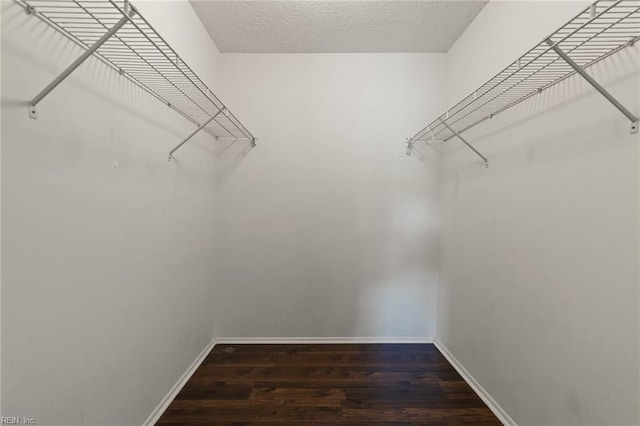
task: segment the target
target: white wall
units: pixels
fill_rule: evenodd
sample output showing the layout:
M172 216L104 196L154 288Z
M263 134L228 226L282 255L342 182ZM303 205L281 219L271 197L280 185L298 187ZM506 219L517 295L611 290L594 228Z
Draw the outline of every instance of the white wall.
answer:
M221 63L220 81L221 93L254 130L259 142L221 189L218 222L216 331L220 337L433 337L437 283L436 258L439 223L436 163L428 167L404 156L403 139L443 108L444 54L225 54Z
M629 135L629 121L580 78L574 77L467 133L467 138L490 159L490 169L484 169L472 152L454 142L445 159L442 283L439 293L437 336L519 425L631 425L640 423L638 247L638 151L639 135ZM490 2L448 54L449 104L468 93L586 6L581 2ZM588 70L633 112L640 115L640 48L629 48Z
M404 156L401 140L489 77L576 12L582 3L490 3L447 55L437 54L283 55L220 55L186 2L141 3L137 6L258 138L258 146L247 155L246 144L213 143L207 135L197 136L168 164L165 155L193 126L96 60L90 60L41 103L38 121L27 119L26 102L79 54L79 49L12 3L2 2L2 359L3 415L35 416L39 424L140 424L214 334L221 337L427 337L434 335L438 292L437 336L519 424L638 424L638 376L638 136L629 136L626 119L576 77L467 134L492 161L487 171L467 149L455 146L445 157L444 195L439 180L440 161L427 150L422 161ZM633 111L639 112L637 46L598 65L591 71ZM441 215L446 218L440 263L438 245ZM444 282L437 291L440 264Z
M215 145L208 135L198 136L176 154L176 162L167 162L167 152L194 128L190 123L95 59L86 62L39 105L39 120L28 119L26 102L81 53L79 48L11 2L2 2L2 363L3 415L34 417L38 424L140 425L213 336L212 291L214 246ZM204 80L214 86L217 51L188 2L138 3L139 8Z

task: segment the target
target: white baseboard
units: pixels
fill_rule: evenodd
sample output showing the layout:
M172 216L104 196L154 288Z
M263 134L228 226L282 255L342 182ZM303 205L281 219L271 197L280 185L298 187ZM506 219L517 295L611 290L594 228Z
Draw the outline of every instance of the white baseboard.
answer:
M166 409L198 368L216 344L353 344L382 343L386 344L399 343L433 343L458 372L487 405L504 425L513 426L518 426L489 394L448 350L439 340L429 337L223 337L212 340L202 351L173 386L145 421L142 426L152 426L157 422Z
M152 426L156 423L167 408L204 360L211 351L217 342L214 338L201 352L169 391L145 421L142 426Z
M386 344L395 343L432 343L434 338L428 337L220 337L216 339L216 344L359 344L382 343Z
M464 367L446 347L445 345L436 338L432 341L437 348L456 370L485 403L489 408L504 425L511 426L517 426L516 422L510 417L507 413L493 398L479 383Z
M142 426L152 426L156 423L167 408L204 360L216 344L329 344L366 343L432 343L434 338L426 337L337 337L323 338L301 337L230 337L213 339L202 351L173 386L145 421Z

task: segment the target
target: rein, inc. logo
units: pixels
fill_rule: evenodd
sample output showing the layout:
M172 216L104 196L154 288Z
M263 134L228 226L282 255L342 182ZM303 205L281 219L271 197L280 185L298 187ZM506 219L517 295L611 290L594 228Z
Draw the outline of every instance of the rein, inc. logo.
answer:
M2 416L0 419L0 425L36 425L35 419L27 417L11 416Z

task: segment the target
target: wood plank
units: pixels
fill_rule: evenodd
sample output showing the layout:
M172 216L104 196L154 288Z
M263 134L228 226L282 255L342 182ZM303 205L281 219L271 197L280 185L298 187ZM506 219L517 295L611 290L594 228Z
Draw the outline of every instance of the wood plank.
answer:
M432 371L419 368L405 369L375 368L360 368L356 367L351 369L351 377L354 383L358 384L375 383L381 383L391 385L430 383L441 383L440 378Z
M189 426L224 424L297 425L414 425L500 425L499 421L433 345L367 345L363 344L343 345L330 344L308 345L288 345L217 345L163 414L158 424Z
M230 422L245 422L249 418L263 422L277 422L281 424L291 421L312 423L323 422L342 422L342 416L341 409L337 407L295 407L265 406L249 408L241 407L204 407L189 409L177 409L170 406L163 415L158 424L180 421L189 425L199 422L221 423Z
M227 408L250 409L256 409L280 407L284 407L285 403L285 400L274 400L276 399L264 400L251 399L243 400L176 400L171 403L171 408L175 410L184 410L191 409L196 410L202 408Z
M459 408L485 408L484 402L478 398L466 400L464 399L456 399L452 400L445 397L429 397L418 399L372 399L366 400L346 399L341 402L341 407L358 409L359 408L442 408L446 409Z
M214 400L218 399L231 400L245 400L249 398L253 388L252 384L241 384L222 382L210 382L212 383L202 384L195 382L189 382L178 394L175 399L178 400Z
M337 388L311 388L289 387L255 387L251 394L250 399L267 400L271 399L282 400L282 399L289 400L301 399L304 400L315 400L319 402L328 399L345 399L345 391Z
M254 368L238 368L220 367L213 365L202 365L194 375L195 380L205 380L213 378L218 381L231 380L241 382L267 381L275 383L286 382L299 382L303 381L318 382L329 381L334 382L338 381L351 382L351 370L348 368L332 367L284 367L264 368L260 367Z
M384 366L388 367L401 366L404 368L419 367L424 367L448 369L450 367L446 361L429 353L395 352L382 352L378 353L372 352L348 353L313 353L304 352L300 353L280 354L275 355L275 359L276 366L326 366L330 367L357 366L363 367L368 366Z
M456 422L463 425L467 421L471 424L491 424L500 425L500 423L487 408L474 408L454 409L432 408L376 408L354 409L345 407L343 410L343 422L348 423L353 421L358 422L364 421L374 423L381 421L396 423L410 422L419 423L429 423L436 422L445 423Z
M353 387L345 388L345 394L347 399L354 400L412 400L431 397L436 397L446 399L446 392L437 384L425 384L418 386L395 386L371 385L360 387Z
M256 386L250 396L250 399L261 400L286 400L286 407L341 407L341 403L345 398L345 393L343 389L335 388L313 387L258 387Z
M218 352L216 353L212 353L207 356L202 365L211 365L231 367L271 367L275 365L276 354L248 353L236 353Z

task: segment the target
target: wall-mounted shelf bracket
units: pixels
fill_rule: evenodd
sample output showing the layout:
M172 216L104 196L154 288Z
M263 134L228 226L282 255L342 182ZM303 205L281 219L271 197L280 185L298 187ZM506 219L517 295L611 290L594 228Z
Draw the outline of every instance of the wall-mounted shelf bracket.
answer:
M408 156L411 156L411 150L413 147L413 141L408 138L406 138L406 141L407 145L405 154Z
M170 151L169 155L168 160L171 161L173 153L181 147L189 140L208 125L210 123L218 117L218 116L226 111L226 108L223 108L215 114L202 124L198 126L195 130L184 139L175 147Z
M574 61L570 58L568 54L561 49L551 38L547 38L546 42L556 53L559 56L593 87L624 115L631 121L630 132L632 134L638 133L638 118L622 104L581 67Z
M488 159L467 141L456 131L449 126L446 122L445 120L440 119L440 122L459 139L470 149L484 161L484 166L488 168Z
M414 137L410 138L406 138L407 143L406 154L408 156L410 156L412 150L415 143L421 140L422 139L417 139ZM432 130L428 125L426 129L429 131L430 138L430 142L434 143L437 142L435 138L434 134ZM430 145L429 140L424 140L424 142L428 145Z
M87 59L92 55L107 41L123 26L124 26L135 13L133 7L127 7L127 13L112 27L98 40L79 57L66 69L47 86L30 101L29 106L29 117L36 120L38 116L36 106L42 100L61 83Z

